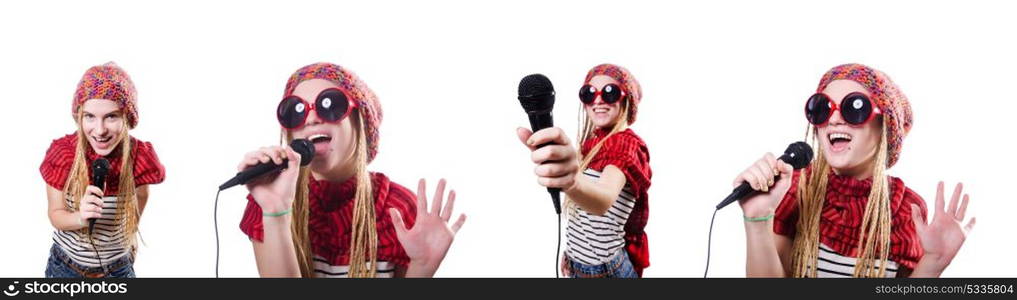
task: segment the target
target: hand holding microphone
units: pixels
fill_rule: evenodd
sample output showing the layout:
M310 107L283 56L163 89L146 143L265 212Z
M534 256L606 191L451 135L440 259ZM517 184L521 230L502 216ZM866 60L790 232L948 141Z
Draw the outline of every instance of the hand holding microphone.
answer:
M308 166L313 159L315 152L314 144L306 139L294 139L288 147L282 146L265 147L247 154L238 166L238 173L218 187L219 192L234 186L242 184L246 185L250 193L264 213L278 214L291 209L294 200L299 173L299 166ZM219 193L216 193L214 219L216 242L216 255L215 276L219 278L219 261L218 204Z
M91 172L90 184L86 189L85 194L80 202L81 209L79 209L81 220L88 219L89 235L93 231L97 219L101 217L101 213L103 202L105 183L110 167L110 163L107 159L100 157L93 161L90 166L90 174Z
M778 158L771 153L767 153L735 178L733 183L734 189L732 193L716 207L719 209L736 200L741 199L740 204L746 216L751 217L761 217L771 214L789 189L792 181L790 177L795 169L805 168L811 161L813 154L811 147L805 142L797 142L790 145L783 155Z
M710 263L710 247L712 236L713 224L718 211L729 204L739 200L745 217L761 220L770 220L778 204L788 191L792 182L791 177L795 169L801 169L809 165L813 157L813 151L807 143L799 141L789 145L781 157L774 157L772 153L767 153L735 178L733 183L734 189L729 195L716 206L711 219L707 243L707 254L704 278L708 275ZM759 222L750 222L757 224L766 224Z
M101 217L101 212L103 192L102 190L95 186L89 185L86 189L84 194L81 199L77 215L78 215L78 224L84 227L94 228L94 224L95 220Z
M756 217L766 216L773 212L790 187L790 177L793 173L793 167L789 164L779 160L772 154L768 152L739 175L731 186L735 188L747 182L753 190L759 192L745 198L739 203L745 216Z
M521 142L531 150L531 159L536 165L534 172L537 176L539 184L546 187L567 190L575 184L575 179L578 173L578 154L563 130L556 127L541 129L534 133L524 128L517 128L517 134Z
M555 100L555 92L551 81L545 76L541 74L531 74L520 80L518 87L518 100L526 113L531 124L532 134L524 129L517 130L517 134L522 142L533 152L531 156L534 162L540 164L535 170L540 184L546 186L557 214L561 214L561 206L560 195L562 188L570 188L574 183L577 166L571 166L575 163L575 150L568 146L568 139L562 130L553 127L553 117L552 112Z
M292 141L289 147L279 146L264 147L246 154L243 160L238 167L238 174L233 178L220 186L220 190L241 184L245 184L256 201L265 213L274 213L289 209L294 198L300 165L308 165L314 156L314 146L307 139L297 139Z

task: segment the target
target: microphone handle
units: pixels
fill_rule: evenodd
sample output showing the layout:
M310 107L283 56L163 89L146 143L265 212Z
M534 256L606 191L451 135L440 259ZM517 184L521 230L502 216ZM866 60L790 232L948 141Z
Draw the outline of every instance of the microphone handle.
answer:
M553 126L553 117L550 109L546 110L532 112L528 112L528 115L532 131L535 132ZM561 203L560 198L561 188L549 188L547 190L551 197L556 213L561 215ZM539 148L549 145L550 143L540 145L536 147Z
M91 219L89 219L89 233L90 235L92 231L93 232L97 219L93 218Z
M531 128L534 132L538 131L542 129L548 128L553 126L553 116L551 110L543 110L539 111L527 112Z
M559 188L547 188L548 191L551 196L552 200L556 213L560 215L561 213L561 202L560 197L561 189Z
M242 171L237 173L234 177L219 186L219 190L221 191L234 186L246 183L262 175L272 172L281 170L288 166L288 159L283 159L282 164L276 164L271 162L267 163L259 163Z
M750 185L746 182L744 182L737 187L733 189L732 193L716 206L716 210L721 209L742 198L750 193L754 191ZM779 175L774 179L779 178Z
M746 196L754 191L751 187L747 182L742 182L742 184L735 188L729 196L722 201L716 206L716 210L722 209L724 207ZM785 162L791 158L788 154L784 154L777 159L784 162ZM774 180L775 184L780 178L780 175L778 174L774 176Z
M88 228L89 228L88 234L91 234L94 230L95 225L97 220L97 218L92 218L90 219L89 220L89 224ZM104 180L102 179L96 178L92 178L95 183L94 185L98 187L99 189L103 190L104 188ZM101 215L101 210L102 208L100 205L100 213Z

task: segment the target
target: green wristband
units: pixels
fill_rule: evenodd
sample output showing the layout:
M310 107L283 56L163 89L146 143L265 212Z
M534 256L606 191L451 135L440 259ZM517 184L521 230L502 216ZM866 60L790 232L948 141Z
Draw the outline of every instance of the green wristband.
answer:
M762 217L752 217L744 216L744 221L749 222L759 222L771 220L774 216L774 214L772 214Z
M279 212L271 213L263 213L263 216L270 217L276 217L283 216L289 214L292 210L292 208L288 208L288 209Z

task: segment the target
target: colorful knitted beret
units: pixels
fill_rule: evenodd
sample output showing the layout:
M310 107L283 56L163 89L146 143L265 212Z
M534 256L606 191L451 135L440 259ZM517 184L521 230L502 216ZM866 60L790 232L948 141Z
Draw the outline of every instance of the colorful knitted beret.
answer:
M628 113L628 124L635 123L638 110L638 106L641 100L642 92L640 85L634 76L628 70L623 67L611 64L602 64L592 68L588 73L583 84L588 84L594 76L601 75L609 76L619 82L624 91L628 96L628 101L632 101L631 109Z
M138 122L137 99L137 92L133 83L125 71L113 62L109 62L102 65L94 66L88 69L84 74L78 84L72 103L72 115L76 117L81 105L85 102L92 99L103 99L116 102L126 117L130 128L135 128Z
M913 117L911 107L907 98L898 87L885 73L861 64L844 64L831 69L824 74L817 88L817 92L824 90L831 81L838 80L849 80L859 83L868 90L874 103L882 112L887 128L888 157L887 168L892 167L899 158L904 139L912 127Z
M379 127L382 120L382 111L380 103L374 92L351 71L336 64L322 62L305 66L294 72L287 81L284 96L292 93L299 83L312 79L322 79L332 82L347 93L357 105L356 109L364 125L368 150L368 162L372 161L377 153L379 138Z

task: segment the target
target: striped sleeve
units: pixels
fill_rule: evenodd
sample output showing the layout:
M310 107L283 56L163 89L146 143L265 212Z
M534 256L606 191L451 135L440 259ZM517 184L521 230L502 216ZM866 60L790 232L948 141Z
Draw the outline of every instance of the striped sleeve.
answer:
M241 231L245 233L251 239L259 242L263 241L264 232L262 220L262 210L250 193L247 197L248 201L245 211L241 220L240 227Z
M136 186L162 183L165 179L165 168L161 163L151 143L149 142L136 141L134 149L134 167L133 165Z
M53 140L45 155L40 167L40 172L44 181L50 186L59 190L63 189L69 174L74 159L76 138L72 133L61 138Z

